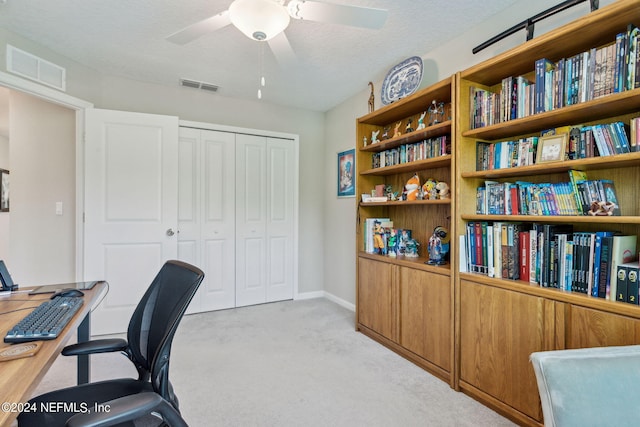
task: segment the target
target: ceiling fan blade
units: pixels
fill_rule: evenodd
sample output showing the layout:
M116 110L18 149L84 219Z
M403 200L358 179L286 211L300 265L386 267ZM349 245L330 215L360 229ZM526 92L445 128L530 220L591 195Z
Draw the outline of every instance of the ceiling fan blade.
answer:
M183 45L196 39L201 36L211 32L213 32L226 26L231 24L228 11L225 11L189 26L167 37L166 39L174 43Z
M288 10L292 18L353 26L372 29L380 29L384 24L387 17L387 10L354 6L325 3L308 0L291 0L288 5Z
M297 65L297 58L284 32L282 32L272 38L268 40L268 44L281 68L288 68Z

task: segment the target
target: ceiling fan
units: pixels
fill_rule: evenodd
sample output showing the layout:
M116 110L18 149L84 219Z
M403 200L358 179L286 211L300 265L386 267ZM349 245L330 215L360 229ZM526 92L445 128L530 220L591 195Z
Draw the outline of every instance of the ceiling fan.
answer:
M383 26L387 16L387 11L382 9L327 3L310 0L278 0L234 0L227 10L189 26L167 37L169 41L179 44L185 44L203 35L220 29L232 24L251 39L259 41L267 41L278 61L282 65L287 65L295 62L295 56L284 31L289 24L290 18L328 23L332 23L371 29L378 29Z

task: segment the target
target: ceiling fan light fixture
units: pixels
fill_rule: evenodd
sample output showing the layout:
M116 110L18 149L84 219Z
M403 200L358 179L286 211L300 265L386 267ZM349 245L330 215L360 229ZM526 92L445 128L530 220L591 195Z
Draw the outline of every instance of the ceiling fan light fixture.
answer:
M248 37L254 40L264 41L272 38L284 30L288 25L290 21L290 17L286 10L278 0L236 0L229 6L229 17L232 24Z

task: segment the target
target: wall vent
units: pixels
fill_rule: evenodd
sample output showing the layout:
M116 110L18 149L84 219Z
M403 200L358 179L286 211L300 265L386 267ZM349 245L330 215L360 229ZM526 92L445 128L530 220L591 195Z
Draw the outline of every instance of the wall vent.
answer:
M66 69L8 44L7 43L6 56L6 63L7 71L59 90L66 91Z
M219 86L210 83L202 82L190 79L186 79L182 78L184 79L180 79L180 84L183 86L215 92L219 89Z

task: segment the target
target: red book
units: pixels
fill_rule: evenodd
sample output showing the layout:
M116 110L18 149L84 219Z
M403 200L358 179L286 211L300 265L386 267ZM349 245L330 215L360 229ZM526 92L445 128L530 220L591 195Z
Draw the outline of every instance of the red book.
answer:
M530 280L529 257L530 246L529 231L520 231L519 234L519 243L520 265L520 275L519 279L527 282Z

